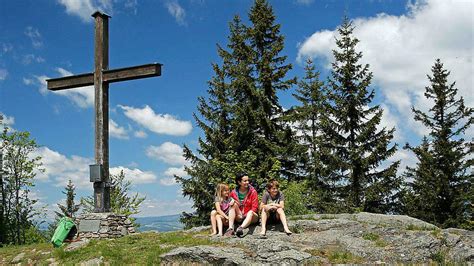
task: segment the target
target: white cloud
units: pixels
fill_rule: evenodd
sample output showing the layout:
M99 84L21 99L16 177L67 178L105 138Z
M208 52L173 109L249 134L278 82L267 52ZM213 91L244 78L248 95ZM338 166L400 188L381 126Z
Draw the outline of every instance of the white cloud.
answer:
M129 137L127 133L127 131L124 127L120 127L116 122L111 119L109 119L109 133L110 137L114 137L120 139L129 139Z
M297 3L303 5L309 5L313 3L315 1L313 0L296 0Z
M153 172L149 171L143 171L137 168L131 169L121 166L116 167L110 168L110 173L116 175L123 171L125 175L125 179L132 182L132 184L142 184L151 183L155 182L157 178L155 174Z
M186 12L180 5L177 0L169 0L165 2L165 5L167 9L169 14L173 16L178 24L181 25L186 25L186 21L185 20L186 16Z
M1 81L5 80L8 75L8 71L6 69L0 68L0 81Z
M44 75L38 76L34 75L34 79L27 78L23 78L24 84L29 85L34 85L38 87L41 94L46 95L49 93L53 93L57 95L64 96L81 108L90 108L94 106L94 90L93 86L89 86L77 88L63 90L57 91L49 91L47 88L47 84L46 80L50 78L50 77ZM62 68L56 68L56 71L62 76L69 76L74 74Z
M132 13L136 15L137 13L138 0L126 0L124 4L125 9L131 10Z
M42 181L52 181L56 187L64 187L67 183L69 179L79 188L83 189L85 188L92 189L92 185L89 181L89 166L95 162L91 159L73 155L74 156L68 157L50 149L47 147L41 147L31 154L33 157L40 156L42 157L41 161L45 170L45 173L37 173L35 179Z
M32 85L36 82L35 81L34 79L27 78L23 78L23 83L26 85Z
M188 176L184 169L184 167L169 167L164 173L165 176L169 176L166 178L164 178L160 179L160 184L164 185L165 186L169 186L176 185L177 183L174 177L176 175L181 177L185 177Z
M402 145L399 145L398 149L395 153L390 159L390 162L400 160L400 164L398 170L398 175L399 175L406 171L406 167L414 167L418 161L415 155L412 151L403 149L404 144L400 144Z
M436 58L440 58L447 70L451 71L449 82L456 81L456 85L459 90L457 94L464 97L468 106L474 106L472 67L474 25L473 16L473 1L467 1L419 0L407 6L408 11L406 15L396 16L382 14L369 18L359 18L354 20L355 29L354 34L360 41L356 49L363 52L362 63L370 63L370 69L374 74L373 85L380 87L385 100L385 107L395 107L389 114L398 116L398 122L397 130L413 132L421 136L427 132L420 123L414 121L411 106L425 111L429 109L430 103L424 96L425 86L430 84L425 74L431 74L431 68ZM324 30L315 33L299 46L298 61L302 62L305 57L320 58L325 63L325 67L329 68L333 58L331 50L336 48L334 40L337 31Z
M69 179L71 180L78 189L83 189L92 190L92 184L89 180L89 165L94 164L95 163L93 159L73 155L69 157L52 150L47 147L41 147L32 153L32 157L40 156L42 157L41 161L45 170L45 173L37 173L36 179L45 182L53 182L54 186L59 187L65 187ZM137 168L132 169L120 166L110 168L110 174L118 174L123 170L127 181L128 179L134 184L154 183L157 179L156 175L152 172L148 171L143 171Z
M39 48L43 46L42 38L40 33L38 29L31 27L33 26L28 26L25 31L24 34L29 37L31 41L34 48Z
M80 17L83 22L91 22L94 20L91 16L96 10L100 10L105 13L112 14L113 8L111 0L59 0L58 2L66 8L66 13L70 15L74 15Z
M2 55L7 53L13 50L13 45L9 43L2 43L1 47L1 51L0 55Z
M12 129L12 127L15 122L15 121L14 117L10 116L8 116L5 114L1 112L0 111L0 115L2 118L2 122L0 124L0 133L3 132L5 126L7 126L9 130L10 131L14 131L14 129Z
M146 132L145 132L141 130L137 131L135 131L134 134L135 137L140 138L146 138L147 136Z
M171 167L167 169L164 174L167 176L172 177L174 177L176 175L182 177L183 177L187 176L187 172L185 171L184 167L176 168L178 167Z
M384 126L388 132L390 129L395 128L395 130L393 140L394 142L398 142L403 140L404 138L402 132L396 127L399 123L399 119L393 112L390 107L384 104L379 105L383 111L383 113L380 124L378 126L378 130L381 130Z
M182 154L183 154L183 148L176 144L170 142L166 142L159 146L149 146L146 151L147 156L167 163L171 165L185 165L186 161Z
M183 212L183 211L188 212L192 212L194 211L192 207L193 201L178 195L178 198L173 200L166 200L155 198L146 198L144 202L140 205L140 212L137 216L143 217L152 216L159 216L179 214Z
M155 114L154 110L147 105L143 109L119 105L119 107L123 109L126 116L149 130L158 134L164 134L178 136L183 136L188 134L191 132L192 128L191 122L187 121L182 121L177 119L173 116L168 114Z
M166 186L170 186L175 185L177 184L175 178L171 177L169 178L161 178L160 180L160 184Z
M2 122L4 125L11 126L15 123L15 121L14 117L10 116L8 116L0 112L0 114L3 118L3 122Z
M24 55L21 62L23 63L21 64L27 65L31 64L33 62L41 63L45 62L45 59L40 56L36 56L33 54L26 54L28 55Z

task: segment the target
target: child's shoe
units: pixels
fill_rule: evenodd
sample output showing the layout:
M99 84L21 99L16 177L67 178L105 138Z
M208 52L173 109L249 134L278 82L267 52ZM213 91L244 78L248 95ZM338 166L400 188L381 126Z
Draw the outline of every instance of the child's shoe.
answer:
M243 228L240 226L239 226L236 231L236 233L237 237L241 237L243 234Z

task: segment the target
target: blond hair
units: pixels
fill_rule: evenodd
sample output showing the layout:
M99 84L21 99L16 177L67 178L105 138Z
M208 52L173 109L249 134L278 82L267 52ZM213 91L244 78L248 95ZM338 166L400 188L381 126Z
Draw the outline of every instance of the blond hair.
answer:
M219 183L216 188L215 194L216 200L217 198L219 202L222 202L224 199L222 195L223 192L226 188L229 189L229 187L228 185L223 183Z

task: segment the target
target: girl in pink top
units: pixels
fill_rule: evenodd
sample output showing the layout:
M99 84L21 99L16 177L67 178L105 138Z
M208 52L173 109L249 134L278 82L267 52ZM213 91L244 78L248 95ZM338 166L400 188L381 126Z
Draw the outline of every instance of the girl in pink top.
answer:
M235 208L237 207L233 198L229 196L229 186L221 183L217 185L215 195L215 199L214 201L216 210L211 211L211 219L212 231L211 235L216 235L223 236L223 226L228 225L229 221L229 217L231 210L235 214Z

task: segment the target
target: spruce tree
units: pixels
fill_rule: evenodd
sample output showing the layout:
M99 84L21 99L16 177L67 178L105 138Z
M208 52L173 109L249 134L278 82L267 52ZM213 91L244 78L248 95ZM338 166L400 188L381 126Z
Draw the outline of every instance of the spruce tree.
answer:
M305 171L305 178L313 186L318 186L322 168L320 160L321 132L320 117L324 107L325 100L325 96L323 91L324 87L324 82L320 81L319 77L320 73L315 71L315 67L311 59L308 59L305 67L305 77L298 83L299 87L293 95L301 104L292 108L289 113L290 121L295 123L294 127L297 132L299 142L303 147L303 154L306 155L304 167Z
M253 76L256 96L259 101L258 108L252 109L255 114L256 123L247 127L255 127L255 141L254 145L257 158L259 188L263 189L268 177L279 177L291 180L297 178L295 171L298 161L298 147L294 136L288 124L284 122L284 116L283 109L279 102L278 93L287 90L296 83L296 78L287 79L287 73L293 66L286 63L287 56L281 55L284 45L284 37L280 32L281 25L276 22L276 18L272 8L266 0L256 0L249 13L249 18L251 25L248 29L248 35L249 45L252 51ZM268 175L275 171L275 176Z
M125 179L125 175L122 169L119 174L111 174L110 177L111 182L110 193L110 204L111 212L118 214L126 215L132 222L134 227L138 227L141 225L135 222L136 219L130 216L140 212L140 206L146 198L140 196L137 192L133 195L130 194L131 185L132 185L131 181ZM94 200L92 196L82 197L81 202L84 212L93 212L94 208Z
M418 160L418 164L414 167L408 167L405 175L408 181L409 192L407 196L406 208L409 215L413 216L442 227L464 227L472 230L474 226L472 222L472 206L474 198L474 191L472 185L474 176L472 169L474 162L472 155L474 151L473 140L469 141L462 138L463 133L474 123L474 108L466 107L463 97L457 98L457 90L454 83L448 84L449 73L438 58L432 68L432 76L427 75L431 84L425 88L425 95L428 99L433 100L434 104L427 113L413 107L414 118L430 130L429 137L425 136L420 146L414 147L407 144L406 148L414 152Z
M325 201L325 190L321 181L323 167L321 162L322 134L320 119L321 113L323 112L326 99L324 91L324 83L319 79L320 73L316 69L311 59L307 59L305 70L306 73L303 79L298 83L298 87L293 95L300 104L295 106L289 110L288 119L293 123L296 131L301 157L299 167L300 175L306 180L309 187L316 197L317 202L314 207L319 211L325 209L321 206Z
M79 210L81 205L79 204L75 204L75 187L71 180L69 179L67 184L62 193L66 195L66 203L67 204L63 205L59 203L57 205L60 211L55 211L55 217L53 222L49 224L46 234L49 239L53 236L59 221L63 217L69 217L73 219L76 219L76 214Z
M213 207L213 196L217 183L224 182L232 185L236 172L247 172L257 190L262 191L268 177L289 177L293 176L297 147L291 130L283 119L283 111L278 101L277 93L290 87L295 80L285 80L285 76L291 65L283 64L287 57L278 55L283 48L283 37L279 31L280 26L275 23L275 17L271 8L266 1L257 0L249 13L252 26L243 25L237 15L230 24L230 34L225 48L218 46L218 53L222 61L221 65L213 64L214 75L209 83L208 99L200 97L198 109L200 116L195 115L198 126L203 129L204 137L200 140L196 155L186 145L183 154L190 164L186 169L190 178L176 177L177 181L182 184L183 195L193 199L196 213L184 213L181 219L187 227L209 223L209 214Z
M75 204L75 187L71 180L69 180L68 183L65 188L65 189L66 190L61 192L66 195L66 205L63 205L58 203L57 205L60 210L60 212L55 211L56 215L58 219L65 216L69 217L74 218L76 217L76 213L78 212L80 208L80 204Z
M370 106L375 94L374 90L369 88L372 78L372 74L369 70L369 65L363 65L359 63L363 53L356 51L356 46L359 41L353 34L354 27L348 18L344 18L342 25L338 29L339 36L336 40L337 48L333 53L335 60L332 64L332 70L328 82L327 100L325 111L321 117L321 123L325 138L322 148L324 152L321 159L325 167L323 181L332 201L326 203L328 211L364 211L384 213L392 211L395 207L397 194L400 184L400 179L395 176L399 162L394 162L382 169L382 163L395 153L397 145L389 145L393 137L394 128L388 130L384 128L378 131L377 127L380 123L383 111L378 105Z
M238 54L241 42L245 41L244 28L239 17L235 16L229 26L230 30L229 43L226 49L218 45L217 50L223 62L221 66L216 63L212 64L214 75L208 83L208 98L199 97L198 111L200 116L193 114L198 126L203 130L204 138L199 138L199 147L196 152L200 155L194 154L188 146L184 145L184 156L190 165L185 168L190 178L185 178L176 176L176 180L181 183L183 195L193 199L193 207L197 210L196 213L183 213L181 220L187 227L202 225L208 223L210 213L213 207L214 195L215 188L218 183L232 181L231 169L224 169L232 162L231 153L238 147L232 146L231 138L233 111L232 103L236 93L232 92L230 82L237 82L232 79L233 75L242 70L240 60L243 56ZM242 135L246 135L243 130Z

